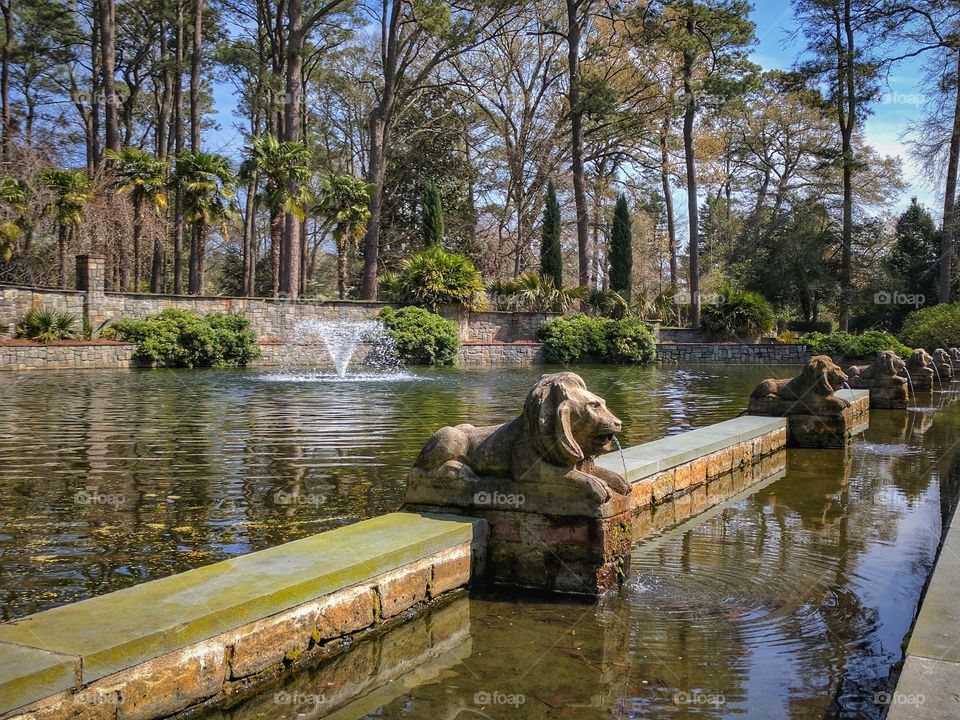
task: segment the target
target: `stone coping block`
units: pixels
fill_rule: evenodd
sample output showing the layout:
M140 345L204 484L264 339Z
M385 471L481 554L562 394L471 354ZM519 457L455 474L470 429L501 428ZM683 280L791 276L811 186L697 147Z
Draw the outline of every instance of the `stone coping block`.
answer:
M665 470L671 469L714 452L725 449L786 428L786 419L761 416L744 416L624 449L622 458L620 452L609 453L597 458L596 465L623 475L626 465L626 478L633 484Z
M887 694L889 710L885 720L943 720L960 717L960 697L955 689L960 686L960 664L920 657L907 657L896 688L892 693Z
M79 664L76 658L27 647L0 642L0 713L35 701L74 687L79 675Z
M476 518L433 514L392 513L274 547L40 613L0 625L0 649L7 643L65 656L83 668L78 677L64 673L55 676L59 687L44 686L44 691L69 689L75 683L82 685L351 586L463 544L476 542L486 535L485 521ZM8 674L6 679L24 693L5 696L0 713L38 699L26 672L16 681Z
M960 604L956 601L960 594L960 530L952 526L947 533L928 587L907 648L908 655L960 663Z

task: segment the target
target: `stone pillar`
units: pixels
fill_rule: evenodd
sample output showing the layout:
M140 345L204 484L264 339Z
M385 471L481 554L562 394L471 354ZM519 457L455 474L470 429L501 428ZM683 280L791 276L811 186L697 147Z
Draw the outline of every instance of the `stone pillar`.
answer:
M547 592L596 597L620 584L627 575L632 539L633 513L629 496L614 493L603 503L585 486L483 477L474 481L441 479L414 470L408 480L406 510L436 512L484 518L489 523L490 531L486 551L485 575L480 580L497 585Z
M76 255L76 280L77 290L87 293L84 299L84 317L95 326L103 322L106 318L102 317L102 304L105 297L105 257L97 254Z

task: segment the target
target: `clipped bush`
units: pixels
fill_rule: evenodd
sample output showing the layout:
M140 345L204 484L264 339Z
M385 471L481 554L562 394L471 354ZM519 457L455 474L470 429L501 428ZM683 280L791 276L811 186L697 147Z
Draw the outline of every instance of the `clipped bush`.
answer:
M960 303L944 303L922 308L910 313L905 320L900 335L903 342L915 347L921 347L931 351L938 348L960 347Z
M380 286L384 295L392 301L400 304L421 307L434 311L444 304L459 304L472 309L479 309L482 305L483 287L480 274L469 258L445 250L438 245L429 247L405 260L398 272L385 275L380 279Z
M726 340L759 337L772 329L774 317L770 305L763 296L753 292L734 289L726 289L721 294L717 302L707 305L702 309L700 322L702 330L712 338Z
M423 308L407 307L396 309L388 307L380 311L379 318L386 328L393 342L398 355L407 363L420 365L447 366L455 364L460 346L459 325Z
M36 308L28 311L15 326L15 337L27 339L41 343L50 343L62 340L74 339L78 337L78 319L72 315L49 309Z
M912 353L912 349L906 346L890 333L879 331L868 331L861 334L855 334L840 332L830 334L816 333L810 333L800 337L798 343L807 345L814 354L827 354L836 360L862 358L872 358L878 353L885 350L893 350L899 356L905 359Z
M250 322L244 315L215 313L205 316L191 312L171 308L141 320L126 319L117 321L108 330L110 336L137 344L136 357L162 367L212 367L216 368L241 367L260 356L260 352Z
M591 317L581 314L566 316L545 322L538 330L538 338L544 345L545 357L549 363L566 364L585 362L632 363L651 363L655 358L655 341L648 325L637 318L629 317L620 320L601 317Z

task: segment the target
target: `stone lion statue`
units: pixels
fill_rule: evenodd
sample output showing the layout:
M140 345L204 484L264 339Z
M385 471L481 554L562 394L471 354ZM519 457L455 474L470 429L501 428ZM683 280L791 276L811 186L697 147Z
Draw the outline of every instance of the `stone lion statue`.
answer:
M848 380L847 375L826 354L810 357L800 376L790 379L767 379L760 383L750 396L750 412L776 411L791 414L809 414L813 412L832 411L841 412L851 405L848 400L835 396L835 392Z
M596 466L592 461L599 453L611 450L615 434L621 430L621 421L607 409L605 401L589 391L581 377L571 372L543 375L527 395L521 415L512 421L496 426L477 427L468 424L442 428L427 441L413 465L431 476L474 480L481 476L513 479L517 481L573 481L589 486L601 502L610 498L612 493L629 494L632 487L621 475Z
M953 347L948 350L949 355L954 365L960 365L960 348Z
M903 375L903 371L906 365L892 350L885 350L880 353L874 362L869 365L857 366L852 366L846 371L851 387L856 388L860 386L868 389L873 383L892 384L906 384L906 379Z
M949 379L953 377L953 364L946 350L940 348L935 350L932 356L934 364L941 380Z
M932 356L922 348L916 348L906 362L906 370L909 374L915 387L929 389L932 383L936 373Z

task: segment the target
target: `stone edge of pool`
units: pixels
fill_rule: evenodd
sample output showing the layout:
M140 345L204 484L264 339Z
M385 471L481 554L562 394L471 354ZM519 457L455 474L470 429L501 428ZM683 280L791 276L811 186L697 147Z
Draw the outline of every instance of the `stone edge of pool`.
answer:
M949 525L945 530L940 550L927 587L922 599L906 650L904 661L896 687L885 699L889 707L887 720L940 720L960 717L960 695L955 690L960 684L960 562L960 517L955 508Z
M486 564L488 524L481 518L425 513L400 512L374 518L313 536L32 615L0 626L0 720L72 717L82 709L94 717L159 718L185 712L276 680L281 674L345 649L352 639L409 619L481 575ZM633 486L631 504L635 512L686 496L713 481L781 454L787 442L786 419L745 416L630 448L601 457L597 464L626 473ZM763 473L745 475L747 485L761 481ZM692 516L708 508L689 503ZM634 541L657 530L648 526Z

